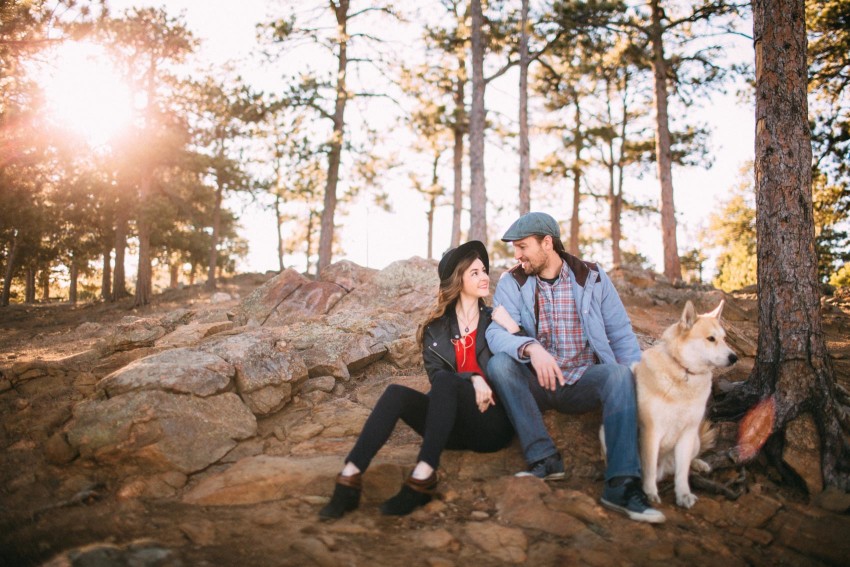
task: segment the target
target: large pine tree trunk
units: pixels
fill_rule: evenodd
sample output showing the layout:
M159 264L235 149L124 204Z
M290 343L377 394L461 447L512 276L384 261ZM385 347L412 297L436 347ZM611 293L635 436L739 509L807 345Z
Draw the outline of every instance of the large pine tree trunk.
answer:
M811 148L807 112L807 72L804 0L756 0L753 4L754 33L756 58L756 185L759 331L756 363L747 384L715 406L715 414L721 416L735 415L758 399L769 398L773 409L772 437L768 441L769 454L782 471L784 464L779 462L786 424L805 411L812 414L820 436L822 474L826 485L850 490L848 448L842 432L835 395L834 373L825 346L817 275L811 183Z
M105 301L110 301L112 296L112 271L111 258L112 246L105 245L102 254L103 259L102 264L101 299Z
M581 198L581 180L582 176L581 159L583 140L581 128L582 124L580 107L577 93L574 93L575 121L573 136L574 150L575 150L574 163L572 170L573 176L572 211L570 226L570 231L569 252L575 256L579 255L580 210Z
M150 223L146 209L147 201L151 193L151 173L147 171L142 174L140 185L140 204L137 224L138 228L139 250L138 267L134 303L134 308L149 304L152 296L152 261L150 241Z
M20 238L20 231L16 229L14 233L12 245L6 261L2 292L0 295L0 306L8 306L10 299L12 278L15 270Z
M76 261L72 258L70 265L69 272L70 283L69 288L69 303L72 305L76 305L78 298L78 290L79 270Z
M334 220L337 201L337 190L344 132L344 113L348 95L346 83L347 53L347 24L349 0L339 0L338 4L330 3L335 11L339 31L338 42L338 65L335 108L333 118L333 132L330 144L328 171L324 199L324 206L321 217L321 230L320 235L317 272L330 264L332 260L334 233Z
M316 214L311 208L308 217L308 221L306 229L306 253L305 251L306 257L305 273L309 273L311 264L311 255L313 247L314 232L314 226ZM318 275L318 268L316 271Z
M528 24L529 0L522 0L520 51L519 107L519 144L520 164L519 187L519 214L524 215L530 211L530 147L528 129L528 82L529 52L528 45L529 41Z
M665 59L663 46L662 11L658 0L651 0L651 22L652 66L654 77L654 88L656 112L656 152L658 175L661 187L661 216L664 263L664 274L670 282L681 280L681 269L678 251L673 193L671 138L669 129L667 84L668 64Z
M218 256L218 247L220 236L221 214L221 207L223 195L223 188L220 182L217 182L213 215L213 230L208 259L208 273L207 280L205 284L205 290L211 292L216 290L216 271Z
M40 274L39 283L42 289L42 301L46 303L50 301L50 270L49 265L42 270Z
M487 242L486 203L487 205L484 165L484 135L486 111L485 106L485 83L483 70L484 44L482 35L483 19L481 0L471 0L471 32L473 77L472 84L472 99L470 117L470 221L469 239Z
M281 200L280 196L276 192L275 197L275 211L276 225L277 245L277 249L279 264L279 270L281 273L284 269L284 249L282 231L282 225Z
M36 266L29 266L26 271L25 288L25 303L30 304L35 303L36 293Z
M437 205L437 199L438 195L437 188L439 180L438 175L438 170L440 154L437 150L432 163L432 170L431 191L429 194L429 206L426 214L428 227L427 250L427 259L433 259L433 244L434 222L434 217Z
M461 225L461 218L463 206L463 174L464 140L467 130L467 120L465 102L465 95L467 79L466 68L465 47L461 47L458 54L458 75L454 93L455 109L453 164L454 187L451 241L451 248L457 247L460 243Z
M128 215L126 207L119 207L116 220L115 241L114 245L115 253L115 260L113 284L113 289L111 297L111 301L118 301L127 296L125 268L125 255L127 243L128 227Z

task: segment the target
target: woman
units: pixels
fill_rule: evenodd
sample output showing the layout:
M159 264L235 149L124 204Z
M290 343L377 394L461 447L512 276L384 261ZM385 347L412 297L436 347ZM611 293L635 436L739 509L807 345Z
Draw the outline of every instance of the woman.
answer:
M483 373L491 356L484 337L485 331L491 320L491 310L483 301L489 292L489 260L485 246L480 241L470 241L446 253L438 264L440 284L435 308L420 328L417 337L423 349L424 365L432 388L427 395L407 387L393 384L387 387L369 417L337 480L331 501L318 513L322 519L337 518L359 506L362 482L361 476L377 452L386 442L400 418L423 437L417 464L397 494L382 504L381 511L387 515L406 515L431 500L438 482L436 472L443 449L465 449L480 452L493 452L503 448L512 440L513 428L501 404L497 404Z

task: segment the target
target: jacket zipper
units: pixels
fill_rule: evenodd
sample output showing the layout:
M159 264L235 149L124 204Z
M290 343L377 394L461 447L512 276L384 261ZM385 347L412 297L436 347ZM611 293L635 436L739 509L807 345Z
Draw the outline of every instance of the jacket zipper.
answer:
M453 371L457 372L457 370L455 366L447 360L438 352L432 347L427 347L433 352L441 359L452 368Z

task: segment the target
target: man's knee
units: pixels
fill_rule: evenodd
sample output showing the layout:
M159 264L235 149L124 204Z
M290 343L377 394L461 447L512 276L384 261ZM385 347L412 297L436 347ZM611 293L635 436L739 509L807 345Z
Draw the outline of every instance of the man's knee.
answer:
M607 378L605 386L606 398L616 400L621 400L627 403L633 403L635 399L636 394L633 374L628 366L622 365L612 365Z
M487 376L489 380L495 383L505 383L514 378L518 373L518 363L506 353L497 353L490 358L487 367Z

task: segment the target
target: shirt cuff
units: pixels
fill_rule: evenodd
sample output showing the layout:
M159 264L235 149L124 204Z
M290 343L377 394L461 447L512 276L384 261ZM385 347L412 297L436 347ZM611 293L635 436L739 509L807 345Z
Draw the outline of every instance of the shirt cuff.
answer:
M519 347L517 351L517 355L520 360L526 360L530 359L526 352L527 347L535 341L531 340L524 343Z

